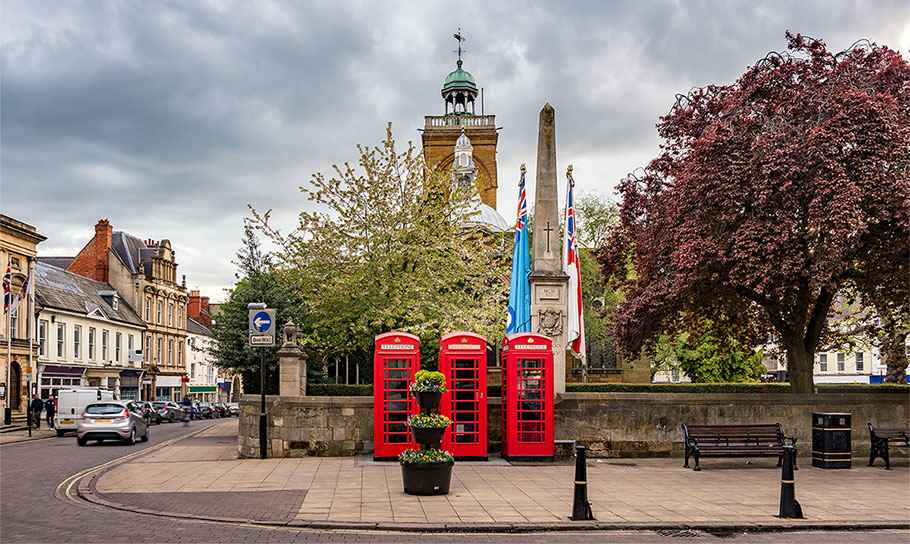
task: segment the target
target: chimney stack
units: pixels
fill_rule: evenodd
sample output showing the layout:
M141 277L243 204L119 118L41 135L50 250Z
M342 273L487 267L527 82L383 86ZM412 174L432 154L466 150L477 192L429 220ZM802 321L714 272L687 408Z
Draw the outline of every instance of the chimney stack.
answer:
M95 257L94 279L98 281L105 282L109 282L109 269L108 256L112 246L112 226L107 218L102 218L95 224L94 259Z

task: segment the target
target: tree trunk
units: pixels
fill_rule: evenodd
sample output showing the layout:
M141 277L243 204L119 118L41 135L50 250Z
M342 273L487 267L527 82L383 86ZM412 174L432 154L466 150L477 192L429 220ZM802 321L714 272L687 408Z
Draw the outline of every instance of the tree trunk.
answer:
M908 365L908 359L905 346L907 332L897 332L894 334L890 334L885 337L882 343L881 352L886 369L885 381L893 383L904 383L906 376L906 372Z
M787 355L787 367L792 393L814 393L814 382L813 378L814 358L814 353L806 350L802 339L795 335L782 338Z

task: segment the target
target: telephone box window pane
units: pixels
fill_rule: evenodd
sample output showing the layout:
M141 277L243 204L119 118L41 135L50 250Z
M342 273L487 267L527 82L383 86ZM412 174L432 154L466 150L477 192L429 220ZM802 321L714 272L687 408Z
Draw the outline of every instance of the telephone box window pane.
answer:
M390 401L399 400L407 400L407 393L403 391L385 391L385 398L387 401L392 400Z
M400 359L390 359L386 361L386 368L395 368L408 369L408 361Z
M386 373L386 378L391 379L407 379L407 370L388 370Z
M386 390L389 391L397 390L398 391L405 391L407 388L407 380L386 380Z

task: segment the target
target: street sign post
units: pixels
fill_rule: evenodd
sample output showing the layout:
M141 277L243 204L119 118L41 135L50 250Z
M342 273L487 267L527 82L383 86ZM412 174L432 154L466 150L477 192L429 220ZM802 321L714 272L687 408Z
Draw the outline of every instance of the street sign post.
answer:
M268 309L265 303L251 303L247 304L249 315L249 346L254 347L274 347L276 323L274 309ZM260 350L260 405L259 428L259 446L261 459L266 459L268 455L268 417L266 405L265 384L266 379L265 364L265 352Z

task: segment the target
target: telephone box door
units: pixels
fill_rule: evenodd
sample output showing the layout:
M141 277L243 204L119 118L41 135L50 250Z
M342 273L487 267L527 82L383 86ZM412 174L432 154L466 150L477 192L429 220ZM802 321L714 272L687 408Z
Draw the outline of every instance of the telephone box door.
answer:
M486 380L487 343L484 337L468 332L456 332L443 336L440 340L440 371L446 376L447 390L442 399L442 413L454 420L444 436L443 447L457 458L488 459Z
M508 336L503 343L503 456L507 458L549 458L555 454L555 436L553 392L553 356L551 339L541 335L525 333Z
M378 335L375 339L374 350L374 459L391 459L397 457L403 450L416 447L407 423L408 416L418 413L416 403L409 393L409 388L420 365L420 342L418 337L407 333L393 332Z

